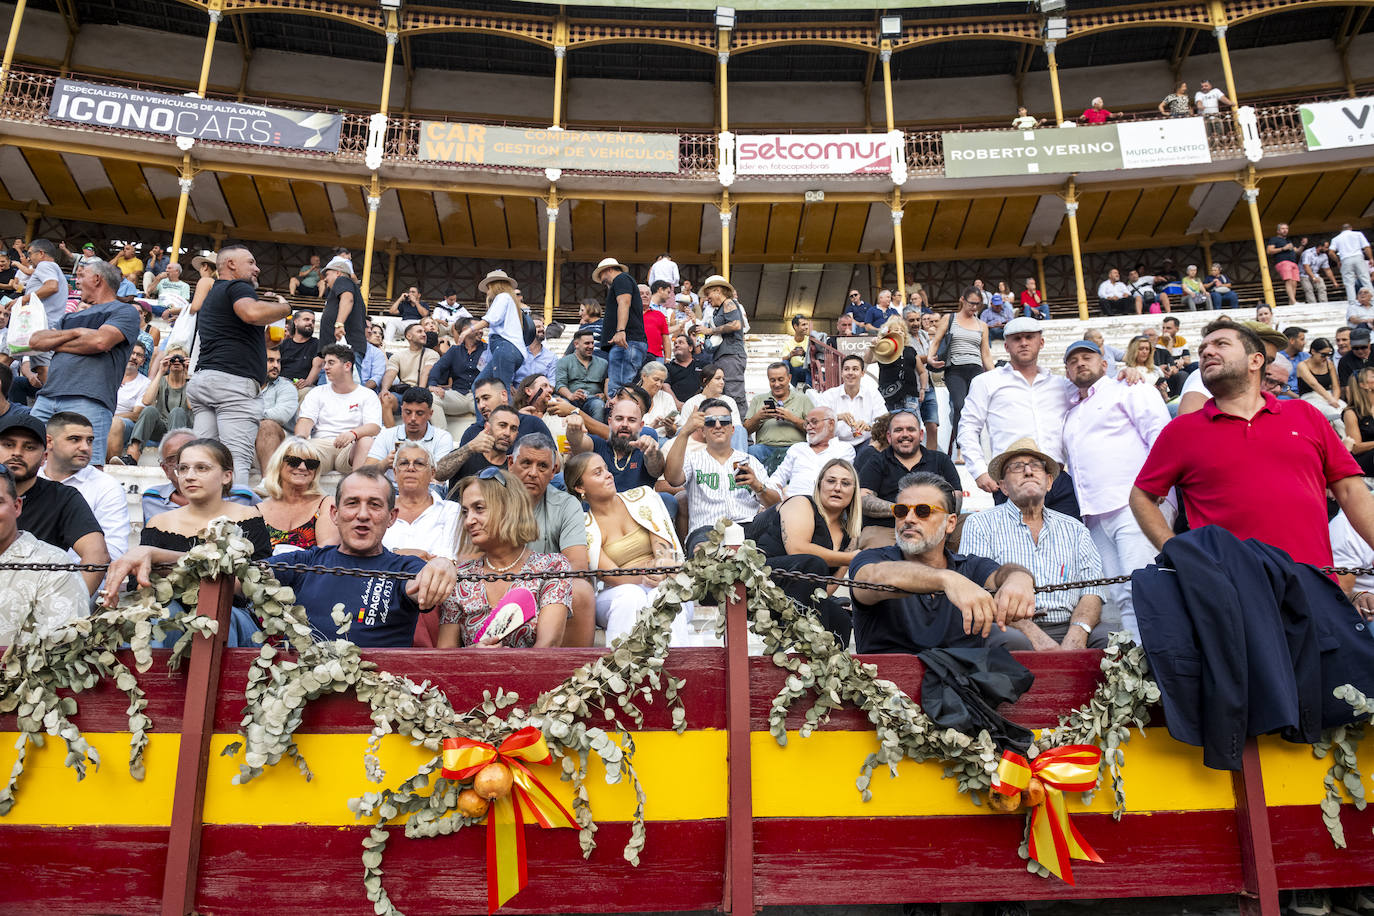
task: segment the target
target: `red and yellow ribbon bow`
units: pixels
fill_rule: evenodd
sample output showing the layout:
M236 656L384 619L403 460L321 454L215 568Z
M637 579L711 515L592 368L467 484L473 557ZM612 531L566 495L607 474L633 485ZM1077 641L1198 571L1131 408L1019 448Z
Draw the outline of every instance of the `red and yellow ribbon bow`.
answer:
M449 738L443 742L443 777L460 781L469 779L494 760L506 764L512 772L512 788L509 794L492 802L487 815L487 864L489 913L493 913L528 884L524 836L525 815L529 815L543 828L577 828L574 819L546 788L528 765L550 764L552 758L542 733L534 726L527 726L505 739L499 748L467 738Z
M1069 859L1074 858L1101 863L1102 859L1083 838L1070 821L1063 791L1085 792L1094 789L1102 751L1091 745L1071 745L1045 750L1031 762L1010 750L1004 752L993 787L1004 795L1014 795L1027 788L1032 777L1038 778L1045 787L1044 803L1032 808L1029 838L1030 856L1070 885L1075 884Z

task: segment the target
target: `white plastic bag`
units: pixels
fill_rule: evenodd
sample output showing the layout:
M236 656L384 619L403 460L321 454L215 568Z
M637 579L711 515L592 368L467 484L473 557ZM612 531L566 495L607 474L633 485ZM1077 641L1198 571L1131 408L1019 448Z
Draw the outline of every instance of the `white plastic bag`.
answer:
M42 302L36 297L31 297L26 301L20 299L14 303L11 310L6 343L10 353L16 355L30 351L29 341L33 333L48 329L47 317Z
M176 318L167 340L166 348L178 347L190 354L195 333L197 315L189 310L189 306L178 306L182 309Z

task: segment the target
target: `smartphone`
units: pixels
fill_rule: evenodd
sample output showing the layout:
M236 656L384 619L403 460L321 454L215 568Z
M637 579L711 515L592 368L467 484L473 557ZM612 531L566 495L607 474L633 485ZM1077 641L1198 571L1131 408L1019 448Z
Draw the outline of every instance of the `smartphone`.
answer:
M772 397L770 397L765 400L764 404L767 409L778 409L778 403L776 399Z

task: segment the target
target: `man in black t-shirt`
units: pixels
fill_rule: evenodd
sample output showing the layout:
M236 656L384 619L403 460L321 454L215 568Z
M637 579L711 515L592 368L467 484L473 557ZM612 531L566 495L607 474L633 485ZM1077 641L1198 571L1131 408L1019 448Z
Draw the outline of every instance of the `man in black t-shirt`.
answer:
M292 333L281 341L281 377L293 382L298 390L304 393L314 386L315 379L311 377L312 368L320 347L320 340L314 336L315 324L315 313L307 309L301 309L294 314L291 321Z
M668 372L668 383L679 406L701 391L700 371L704 366L703 362L694 356L691 343L687 336L680 334L673 339L673 358L665 364Z
M335 257L325 267L324 274L327 296L320 323L321 334L329 341L335 341L335 331L342 327L347 342L357 356L356 364L361 365L366 356L367 349L366 330L366 304L357 283L352 279L352 262L342 257Z
M8 252L0 251L0 292L13 294L23 291L23 285L22 278L17 278L18 272L11 259Z
M450 482L455 486L463 479L477 474L491 466L505 471L509 465L510 452L517 437L520 425L521 414L509 405L501 405L492 409L487 418L486 428L474 436L470 443L460 449L468 451L468 456L451 476ZM448 498L456 501L459 495L451 490Z
M909 410L900 410L891 415L888 432L889 449L878 451L869 446L860 450L855 462L859 478L864 519L860 546L865 548L891 545L894 522L891 505L897 497L900 481L910 473L924 471L935 473L957 491L961 490L961 482L956 468L948 455L936 449L922 448L923 426L919 418Z
M593 282L605 283L607 290L599 348L605 354L609 364L607 395L612 398L622 388L633 383L648 355L648 348L643 319L643 302L636 282L628 273L626 267L613 258L606 258L599 263L592 276Z
M1276 230L1277 234L1266 241L1266 251L1275 272L1283 282L1290 306L1297 303L1296 291L1299 274L1299 250L1305 246L1289 237L1289 226L1285 223L1279 223Z
M0 420L0 460L14 477L18 494L23 499L18 528L33 534L36 538L64 550L75 550L82 564L107 564L109 557L103 533L90 507L78 490L50 480L36 477L45 453L46 429L40 421L28 415L11 414ZM101 572L82 572L89 592L94 593L102 578Z
M290 305L278 294L275 303L259 301L254 287L260 270L252 254L244 246L232 244L221 249L217 258L218 279L206 296L198 316L196 332L200 349L197 367L186 386L187 403L193 410L196 438L218 438L233 455L235 483L247 487L259 422L263 414L262 388L267 379L265 326L290 315Z

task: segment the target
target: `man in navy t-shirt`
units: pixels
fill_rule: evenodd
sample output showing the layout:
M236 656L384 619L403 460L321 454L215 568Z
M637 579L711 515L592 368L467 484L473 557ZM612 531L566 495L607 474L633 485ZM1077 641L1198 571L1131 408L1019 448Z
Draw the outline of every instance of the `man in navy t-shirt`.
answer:
M294 590L297 602L305 607L316 641L337 639L338 626L331 617L335 606L342 603L352 623L344 637L362 648L412 647L419 613L430 610L453 591L457 571L452 561L441 557L427 562L415 556L396 554L382 547L383 535L397 517L393 489L380 468L363 467L341 479L330 514L339 531L341 546L321 547L279 555L268 562L275 566L290 565L322 566L414 575L413 581L383 576L363 576L309 573L277 568L276 579Z
M917 653L932 648L981 647L992 627L1030 618L1034 615L1034 579L1028 570L1016 564L999 564L987 558L954 554L944 547L958 520L958 502L954 488L939 474L917 471L902 480L892 509L896 522L896 546L864 550L850 563L851 593L855 602L854 627L857 653ZM899 592L872 590L864 585L880 583L897 587Z
M642 486L653 487L662 475L666 459L653 437L643 434L643 409L638 400L628 391L613 400L607 420L609 440L596 435L584 433L581 423L569 423L566 431L571 453L593 451L602 457L615 480L617 492L624 492Z

